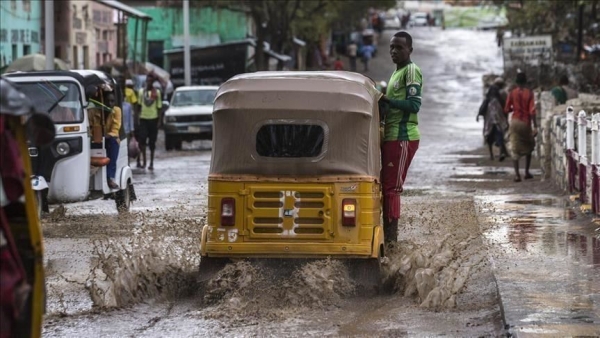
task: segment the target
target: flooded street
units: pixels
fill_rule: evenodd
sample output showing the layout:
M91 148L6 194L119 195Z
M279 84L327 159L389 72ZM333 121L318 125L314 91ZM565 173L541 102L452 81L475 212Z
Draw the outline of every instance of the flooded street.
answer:
M201 229L206 220L208 171L210 163L210 142L184 144L184 150L166 153L160 140L154 172L134 168L134 181L137 199L129 216L118 216L113 200L98 200L57 207L43 219L47 270L48 308L43 335L50 337L177 337L256 336L497 336L509 333L519 336L600 336L600 234L590 215L583 215L549 182L540 182L540 169L533 168L534 179L514 184L511 161L491 162L483 145L480 123L474 122L482 95L481 75L491 72L501 73L502 60L492 32L414 28L412 60L421 67L424 78L423 105L418 115L422 136L419 149L409 171L402 202L400 241L386 256L383 266L387 291L376 295L360 288L349 278L347 266L337 261L321 260L290 266L261 266L242 261L230 265L215 279L202 283L197 280ZM387 80L395 67L387 55L388 30L367 75L376 81Z

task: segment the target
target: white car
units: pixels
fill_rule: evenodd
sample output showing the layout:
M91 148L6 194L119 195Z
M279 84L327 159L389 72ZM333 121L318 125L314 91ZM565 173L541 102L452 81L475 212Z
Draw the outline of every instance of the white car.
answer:
M180 150L182 141L190 142L194 140L212 140L212 120L213 102L219 86L183 86L177 88L172 97L169 107L164 114L163 121L165 137L165 146L166 150Z
M399 29L401 28L401 24L400 19L396 16L385 17L385 29Z
M428 24L427 17L427 13L421 12L419 12L414 14L410 17L411 26L427 26Z

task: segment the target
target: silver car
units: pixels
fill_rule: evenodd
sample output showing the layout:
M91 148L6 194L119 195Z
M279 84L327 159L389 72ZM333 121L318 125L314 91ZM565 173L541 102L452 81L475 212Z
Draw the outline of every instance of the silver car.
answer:
M212 120L213 102L218 86L183 86L176 89L172 97L169 107L165 113L163 119L165 138L165 146L166 150L180 150L183 141L190 142L194 140L212 140Z

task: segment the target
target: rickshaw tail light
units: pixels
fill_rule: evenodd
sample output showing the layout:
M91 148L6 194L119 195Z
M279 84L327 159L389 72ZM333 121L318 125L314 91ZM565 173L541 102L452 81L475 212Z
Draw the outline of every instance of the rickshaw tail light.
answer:
M223 198L221 201L221 225L224 226L233 226L235 223L235 199L233 198Z
M354 199L344 199L342 202L342 225L345 226L355 226L356 224L356 200Z

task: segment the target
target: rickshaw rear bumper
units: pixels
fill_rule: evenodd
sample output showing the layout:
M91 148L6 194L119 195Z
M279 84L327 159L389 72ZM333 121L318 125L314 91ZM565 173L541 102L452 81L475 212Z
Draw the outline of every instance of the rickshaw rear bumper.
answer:
M372 246L370 243L366 244L318 243L313 242L297 243L280 242L276 243L271 242L243 243L216 243L208 242L206 245L206 250L203 250L203 256L218 257L241 258L324 258L328 257L349 258L367 258L372 257Z

